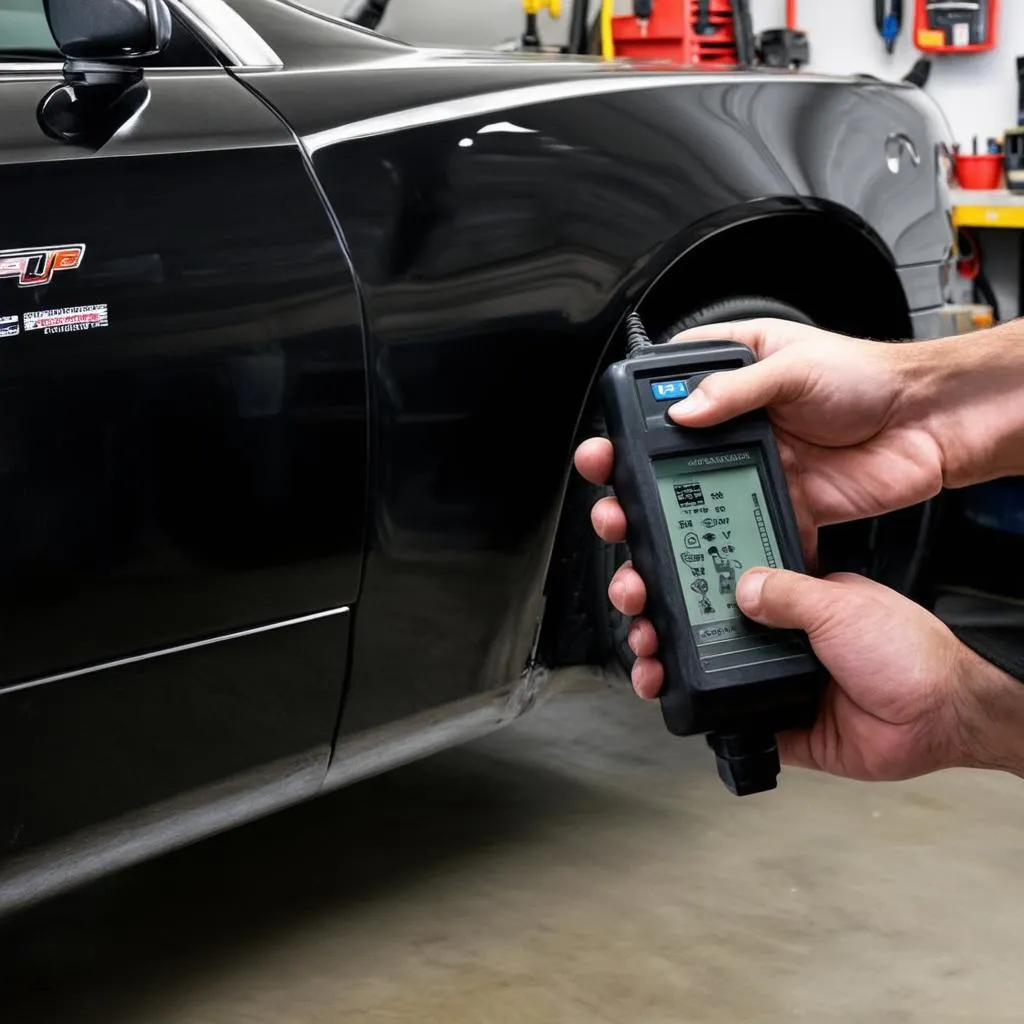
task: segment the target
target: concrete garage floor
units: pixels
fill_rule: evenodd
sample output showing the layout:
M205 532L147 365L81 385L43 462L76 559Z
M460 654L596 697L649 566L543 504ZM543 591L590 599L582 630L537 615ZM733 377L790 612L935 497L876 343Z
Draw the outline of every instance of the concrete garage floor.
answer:
M656 707L641 704L622 688L581 684L509 730L150 863L0 924L1 1019L6 1024L253 1024L257 1022L559 1022L790 1022L1019 1021L1024 1018L1024 788L1006 776L959 772L889 787L857 785L789 770L776 794L739 801L720 787L703 743L675 740L664 731Z

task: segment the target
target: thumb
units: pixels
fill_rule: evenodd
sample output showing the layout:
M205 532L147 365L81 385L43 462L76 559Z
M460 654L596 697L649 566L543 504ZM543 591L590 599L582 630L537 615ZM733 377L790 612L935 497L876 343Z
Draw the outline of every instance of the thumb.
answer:
M699 427L717 424L762 407L795 400L805 388L807 381L807 369L780 354L767 357L762 361L732 370L717 371L705 378L690 395L669 409L669 415L678 425Z
M738 606L750 618L769 627L802 630L810 634L820 629L831 616L835 609L839 586L836 582L804 575L786 570L773 570L756 568L746 573L737 584L736 595Z

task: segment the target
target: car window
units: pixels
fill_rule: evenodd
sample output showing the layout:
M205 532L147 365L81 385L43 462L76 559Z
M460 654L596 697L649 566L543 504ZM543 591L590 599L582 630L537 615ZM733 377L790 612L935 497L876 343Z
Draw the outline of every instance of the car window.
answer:
M367 5L367 0L300 0L301 4L310 10L337 20L354 20Z
M375 27L388 3L388 0L279 0L277 1L335 23L343 23L350 28L388 40L392 38L381 33Z
M39 62L63 62L63 58L50 31L41 0L0 0L0 63ZM172 20L172 33L170 43L162 53L143 62L145 67L209 67L217 64L215 57L175 16Z
M62 60L48 25L41 0L0 0L0 59L5 62L16 60L53 62Z

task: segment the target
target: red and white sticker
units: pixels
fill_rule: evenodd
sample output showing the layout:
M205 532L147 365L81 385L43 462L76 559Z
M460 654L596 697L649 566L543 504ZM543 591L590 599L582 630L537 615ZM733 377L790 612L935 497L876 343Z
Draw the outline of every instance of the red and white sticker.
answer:
M0 316L0 338L12 337L20 333L20 320L18 316Z
M42 330L47 334L75 332L108 326L108 304L69 307L23 314L24 331Z

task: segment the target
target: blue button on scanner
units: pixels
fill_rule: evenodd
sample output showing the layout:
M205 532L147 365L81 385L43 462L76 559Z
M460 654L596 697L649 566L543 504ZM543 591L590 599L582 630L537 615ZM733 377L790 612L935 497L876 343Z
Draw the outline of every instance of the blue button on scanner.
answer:
M685 380L667 380L663 381L651 382L651 388L655 401L671 401L683 399L689 394Z

